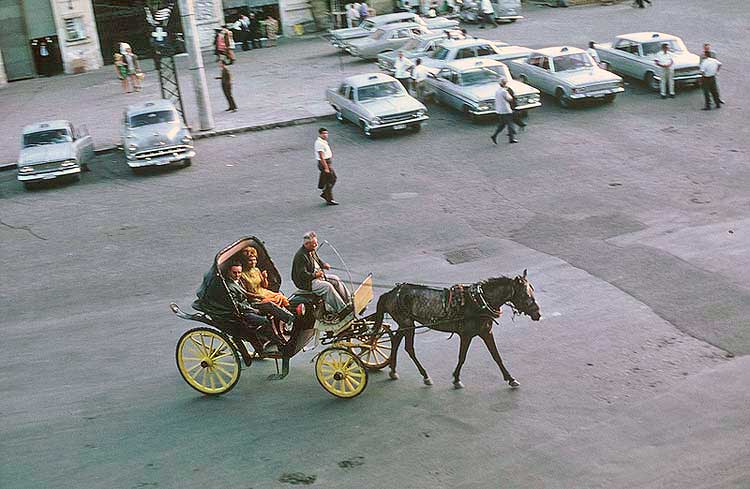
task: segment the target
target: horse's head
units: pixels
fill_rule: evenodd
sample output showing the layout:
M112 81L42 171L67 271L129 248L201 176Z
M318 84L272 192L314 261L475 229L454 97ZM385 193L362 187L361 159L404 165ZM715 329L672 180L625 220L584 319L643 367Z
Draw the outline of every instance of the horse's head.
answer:
M518 311L529 316L534 321L538 321L541 317L540 308L535 299L533 291L533 287L527 279L527 270L525 269L522 275L516 276L513 280L513 294L510 301Z

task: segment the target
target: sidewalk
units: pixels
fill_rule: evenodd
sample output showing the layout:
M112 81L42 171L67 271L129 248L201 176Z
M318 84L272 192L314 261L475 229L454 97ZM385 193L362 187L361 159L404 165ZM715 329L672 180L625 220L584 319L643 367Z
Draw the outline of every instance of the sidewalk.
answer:
M275 47L237 52L237 61L230 67L234 83L234 96L240 110L235 113L224 112L226 101L222 93L213 54L203 53L215 126L214 131L221 133L227 131L261 129L296 123L310 122L334 114L324 98L324 88L337 84L343 77L353 74L377 70L376 66L347 56L341 60L335 50L318 36L313 36L302 39L288 40ZM76 124L87 124L98 150L118 144L123 109L133 103L161 97L158 79L151 60L144 60L142 66L146 75L141 93L124 94L112 66L84 74L35 79L11 83L0 91L0 110L4 117L4 130L0 135L0 166L14 165L18 155L21 130L25 125L49 119L67 119ZM201 137L192 81L186 56L177 57L178 75L187 119L196 137Z

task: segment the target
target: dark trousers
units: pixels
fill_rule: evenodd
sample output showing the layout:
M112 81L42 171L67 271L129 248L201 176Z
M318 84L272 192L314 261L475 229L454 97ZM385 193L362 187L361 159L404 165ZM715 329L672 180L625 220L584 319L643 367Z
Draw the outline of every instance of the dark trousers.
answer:
M323 167L319 161L318 166L320 173L319 177L318 188L322 190L321 196L327 201L331 201L334 200L332 190L337 180L336 174L331 165L331 161L330 158L327 162L329 170L329 174L323 171Z
M249 42L250 38L250 34L248 30L243 30L241 31L241 35L242 47L243 51L248 51L250 48Z
M710 107L710 102L712 96L714 103L718 108L721 104L717 82L715 76L711 77L707 77L703 76L702 79L702 88L704 96L705 102L705 107L708 108Z
M256 302L258 303L253 303L253 307L263 314L269 315L278 320L290 324L294 321L295 317L291 312L270 302Z
M492 137L495 138L500 134L507 125L508 131L509 140L513 140L516 133L513 120L513 113L509 114L498 114L499 119L499 123Z
M256 32L251 32L250 36L252 43L252 47L255 48L261 48L262 44L260 38L260 33Z
M238 108L237 107L232 94L232 89L231 85L222 83L222 89L225 96L229 105L229 110L235 110Z

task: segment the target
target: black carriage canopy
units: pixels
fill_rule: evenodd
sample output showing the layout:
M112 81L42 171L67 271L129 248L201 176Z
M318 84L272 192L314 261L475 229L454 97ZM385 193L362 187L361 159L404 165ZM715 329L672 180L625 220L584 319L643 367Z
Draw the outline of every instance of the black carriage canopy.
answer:
M193 308L213 316L229 319L239 317L239 311L236 304L232 300L227 288L224 275L230 263L236 260L242 261L242 250L250 245L256 249L258 258L257 268L268 273L268 288L275 292L279 291L281 284L281 277L262 241L252 235L238 240L221 250L216 256L210 269L204 276L201 284L196 293L197 299L193 304Z

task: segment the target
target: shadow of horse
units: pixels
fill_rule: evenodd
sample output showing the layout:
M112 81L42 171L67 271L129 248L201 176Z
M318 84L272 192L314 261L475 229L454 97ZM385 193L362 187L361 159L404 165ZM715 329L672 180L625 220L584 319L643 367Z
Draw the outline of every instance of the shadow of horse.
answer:
M414 350L415 322L434 330L459 334L460 346L458 363L453 373L453 384L456 389L464 386L460 379L460 373L473 337L479 336L484 342L492 357L500 369L504 379L512 387L517 387L521 384L510 374L504 365L497 348L492 331L493 321L500 315L502 305L509 304L516 311L529 316L535 322L541 318L540 309L534 297L533 288L527 279L527 270L523 274L514 278L503 277L491 278L469 285L455 285L448 289L441 289L413 284L400 284L380 297L377 306L374 329L379 332L385 313L389 314L398 325L394 335L390 363L390 379L399 379L396 370L398 348L402 339L405 339L405 349L420 372L426 385L432 385L432 381L426 371L417 358Z

